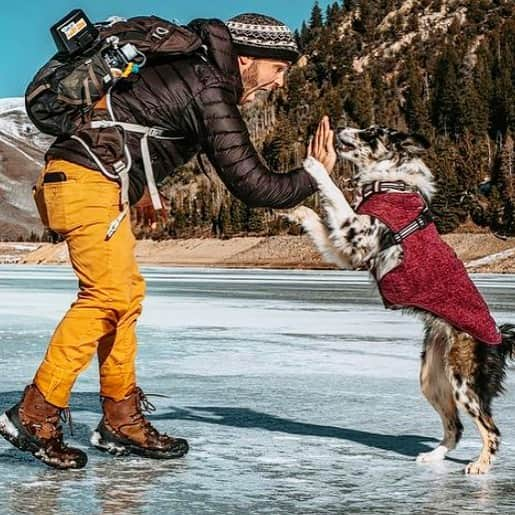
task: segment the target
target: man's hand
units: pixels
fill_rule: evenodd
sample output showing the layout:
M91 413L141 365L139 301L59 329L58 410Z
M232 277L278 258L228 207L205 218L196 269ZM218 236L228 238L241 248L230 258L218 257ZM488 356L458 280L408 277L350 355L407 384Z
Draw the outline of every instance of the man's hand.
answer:
M314 136L311 137L308 145L307 156L311 156L321 162L328 172L331 173L335 165L337 157L334 146L334 131L331 129L328 117L324 115L318 126Z

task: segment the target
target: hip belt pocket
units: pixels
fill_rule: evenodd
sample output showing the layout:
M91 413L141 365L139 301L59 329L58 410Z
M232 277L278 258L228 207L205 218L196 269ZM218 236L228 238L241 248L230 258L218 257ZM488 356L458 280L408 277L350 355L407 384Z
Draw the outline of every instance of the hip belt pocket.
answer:
M80 226L80 205L82 192L81 184L74 180L67 179L65 172L47 172L43 177L42 182L38 183L34 190L34 194L35 202L44 225L57 233L64 234Z

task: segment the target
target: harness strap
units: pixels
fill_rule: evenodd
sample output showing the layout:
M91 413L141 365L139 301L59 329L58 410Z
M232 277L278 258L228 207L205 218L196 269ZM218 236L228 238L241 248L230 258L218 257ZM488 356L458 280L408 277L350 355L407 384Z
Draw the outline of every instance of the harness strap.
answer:
M89 123L87 127L93 129L119 127L126 131L142 135L140 142L140 147L147 185L154 210L159 210L163 207L154 176L148 140L149 137L167 140L181 140L185 138L176 136L172 131L159 127L149 127L132 123L116 121L111 103L110 89L95 105L93 109L104 109L108 111L111 120L96 120ZM127 145L123 145L126 162L119 161L113 165L115 174L109 172L100 160L83 140L75 135L70 136L80 143L92 158L105 176L109 178L120 182L122 211L109 227L105 239L111 238L129 210L129 171L132 166L132 158Z
M404 239L405 239L415 232L424 228L433 222L433 218L428 207L425 207L414 220L395 233L393 232L388 233L384 244L382 250L384 250L394 245L401 244Z
M424 228L433 222L433 218L429 209L426 205L415 219L396 232L390 230L386 235L383 242L382 250L385 250L392 246L400 244L405 239L415 232ZM362 187L362 202L372 195L376 194L385 193L392 190L399 191L412 191L419 192L416 188L409 185L402 181L376 181L367 184Z
M185 138L175 136L173 132L159 127L147 127L142 125L112 120L99 120L90 122L89 127L93 128L120 127L126 131L142 135L140 142L140 147L145 175L153 207L156 211L163 208L153 172L152 161L150 154L148 139L150 137L158 139L173 140L181 140Z

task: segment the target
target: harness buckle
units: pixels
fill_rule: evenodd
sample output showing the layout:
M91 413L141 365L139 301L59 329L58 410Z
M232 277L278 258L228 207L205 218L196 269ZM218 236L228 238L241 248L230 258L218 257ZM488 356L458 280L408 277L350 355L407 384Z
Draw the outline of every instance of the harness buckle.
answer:
M150 128L149 128L147 133L148 137L158 137L162 135L163 134L163 130L158 128L152 127Z

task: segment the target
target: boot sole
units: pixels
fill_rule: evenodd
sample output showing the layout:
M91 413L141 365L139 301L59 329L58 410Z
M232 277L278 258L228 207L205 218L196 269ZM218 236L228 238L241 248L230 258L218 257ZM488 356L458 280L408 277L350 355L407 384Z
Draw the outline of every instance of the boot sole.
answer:
M108 453L114 456L126 456L131 454L154 459L173 459L182 457L188 452L189 448L187 443L182 444L175 449L166 451L162 451L153 449L145 449L134 445L126 444L122 444L118 441L113 441L96 430L95 429L90 439L91 444L100 450Z
M4 437L7 441L20 450L31 453L37 459L41 461L50 467L62 470L71 469L79 469L84 467L88 461L86 456L83 463L74 460L66 462L60 462L50 458L40 446L31 438L24 435L22 430L17 426L16 422L10 419L7 411L0 416L0 435Z

